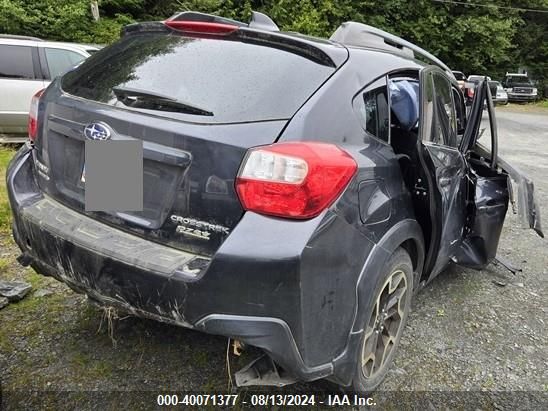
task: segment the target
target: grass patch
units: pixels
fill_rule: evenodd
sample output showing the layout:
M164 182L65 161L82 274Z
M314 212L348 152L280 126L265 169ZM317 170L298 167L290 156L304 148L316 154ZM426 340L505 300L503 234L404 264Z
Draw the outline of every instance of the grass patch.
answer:
M0 147L0 232L9 232L11 224L11 213L10 209L7 195L7 191L5 181L6 171L8 163L15 153L15 149L4 147Z
M201 350L196 350L193 354L192 359L193 357L193 362L200 367L206 367L209 361L209 357L208 352Z
M52 280L48 280L48 278L44 277L44 276L37 273L33 270L29 268L28 267L25 277L25 281L29 282L31 285L33 290L38 290L47 286Z
M8 259L6 258L0 258L0 274L6 272L10 264Z
M0 351L3 352L11 352L14 348L14 347L10 339L6 330L1 328L0 329Z
M80 373L87 376L87 377L91 376L96 379L99 378L107 378L111 376L113 371L111 364L105 361L92 359L88 354L80 351L73 354L70 360L73 369Z
M539 113L544 114L548 112L548 100L538 100L540 101L525 103L518 103L514 102L507 105L502 105L497 106L497 110L518 112L531 113Z
M543 108L547 108L548 110L548 99L544 99L539 101L533 104L535 105L535 106Z

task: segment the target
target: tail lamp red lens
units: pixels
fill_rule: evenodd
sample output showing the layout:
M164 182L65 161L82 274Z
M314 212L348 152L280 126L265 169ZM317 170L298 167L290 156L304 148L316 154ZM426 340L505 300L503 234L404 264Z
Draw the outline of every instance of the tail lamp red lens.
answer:
M274 216L298 219L305 219L314 217L332 204L347 186L357 170L357 164L350 155L335 145L316 142L284 142L252 149L247 153L241 166L236 182L236 188L240 201L246 210Z
M30 107L28 121L28 135L30 140L34 142L37 136L38 130L38 114L40 98L46 89L41 89L36 93L32 96Z
M173 29L189 33L201 34L222 35L227 35L236 31L240 28L235 25L220 23L209 22L199 21L192 21L188 20L184 21L168 20L163 23L167 26Z

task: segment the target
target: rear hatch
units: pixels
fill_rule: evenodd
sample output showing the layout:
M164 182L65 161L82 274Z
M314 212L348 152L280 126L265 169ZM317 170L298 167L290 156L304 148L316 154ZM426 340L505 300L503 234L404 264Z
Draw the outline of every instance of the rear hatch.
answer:
M336 71L337 66L327 54L312 43L285 35L242 29L225 36L185 34L157 24L136 30L109 47L97 52L80 66L52 84L41 99L40 129L36 143L36 165L39 183L44 192L68 206L113 226L163 244L204 255L212 255L244 214L234 188L234 183L241 161L249 147L274 143L288 121L305 101ZM112 132L112 138L137 139L143 141L143 210L136 212L115 211L97 212L85 211L85 180L82 176L85 165L85 126L97 122L107 125ZM330 46L341 56L346 49Z

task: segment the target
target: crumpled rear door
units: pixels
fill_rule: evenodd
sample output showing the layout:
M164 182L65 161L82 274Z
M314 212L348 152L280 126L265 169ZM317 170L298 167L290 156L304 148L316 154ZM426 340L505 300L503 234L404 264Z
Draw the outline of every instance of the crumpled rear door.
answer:
M467 210L468 216L464 239L453 260L460 265L480 269L490 263L496 256L499 241L509 202L514 203L514 193L512 181L518 186L518 208L522 223L528 228L532 228L542 237L539 209L534 197L534 187L531 180L498 156L498 134L494 106L487 79L477 84L475 97L469 115L468 124L461 142L461 149L468 159L469 167L470 194ZM487 136L482 136L484 130L480 130L483 113L484 101L487 108L489 128Z

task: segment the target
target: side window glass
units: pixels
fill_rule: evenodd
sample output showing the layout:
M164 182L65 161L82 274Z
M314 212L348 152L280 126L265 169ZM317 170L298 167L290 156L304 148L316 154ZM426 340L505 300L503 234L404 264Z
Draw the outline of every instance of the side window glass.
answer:
M354 106L360 118L363 127L367 133L389 143L389 110L387 88L385 78L375 82L355 98Z
M382 87L377 89L369 91L363 94L364 103L365 107L364 112L366 124L366 131L384 141L388 142L389 139L388 134L388 108L386 87Z
M436 126L434 103L434 85L432 73L428 73L425 79L425 83L423 87L424 91L425 91L424 96L422 119L423 127L425 131L424 141L431 142L438 144L443 143L440 141L441 137Z
M50 73L51 79L63 74L70 69L85 59L85 57L75 52L67 50L62 49L50 48L45 48L45 53Z
M466 125L466 113L465 104L463 99L458 89L453 87L452 91L453 95L453 99L455 108L456 121L457 133L457 138L458 140L463 133Z
M440 74L434 72L434 80L435 98L436 102L435 106L436 116L438 127L443 136L443 144L453 147L457 147L456 128L456 122L455 109L452 94L452 89L450 81Z
M455 106L452 93L451 82L442 75L438 73L430 73L427 78L425 88L425 111L424 116L426 135L424 140L439 144L454 147L458 147L457 134L457 126L455 110Z
M17 79L35 79L32 55L32 48L28 46L0 45L0 78Z

